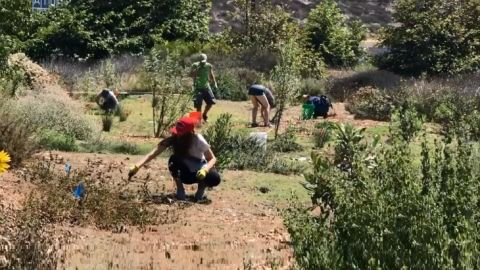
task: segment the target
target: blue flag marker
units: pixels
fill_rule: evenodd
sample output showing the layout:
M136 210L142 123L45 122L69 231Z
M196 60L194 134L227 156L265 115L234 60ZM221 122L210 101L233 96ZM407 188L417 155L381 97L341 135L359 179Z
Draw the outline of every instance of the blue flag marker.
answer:
M83 183L81 183L77 186L76 186L73 192L73 195L75 199L82 199L84 197L85 191L85 187Z
M67 175L68 176L70 176L71 169L71 165L69 161L65 164L65 168L64 168Z

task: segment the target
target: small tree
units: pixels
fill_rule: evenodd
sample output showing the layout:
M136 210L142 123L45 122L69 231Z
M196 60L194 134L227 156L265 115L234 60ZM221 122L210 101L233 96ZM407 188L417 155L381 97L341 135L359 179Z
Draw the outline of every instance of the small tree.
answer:
M277 123L275 131L275 138L278 138L279 129L283 115L285 109L289 103L291 101L299 94L299 78L301 63L301 49L298 45L295 39L291 38L284 44L280 47L279 62L273 71L272 78L275 85L275 91L277 99Z
M307 43L316 51L322 55L326 63L332 66L351 66L357 63L363 52L360 47L360 43L365 37L366 32L365 28L361 23L357 21L349 23L346 16L342 12L334 0L324 0L310 12L305 27L305 35Z
M148 90L152 92L152 106L153 128L155 137L160 137L179 117L187 112L191 100L190 96L191 92L182 82L182 78L184 73L184 69L179 64L178 58L176 54L156 49L153 49L147 58L144 65L145 75L145 85Z
M389 27L382 33L383 45L389 48L389 52L379 61L382 67L398 72L415 75L419 75L423 73L434 74L453 74L476 70L480 69L480 1L476 0L399 0L396 5L395 12L393 16L396 22L395 26Z

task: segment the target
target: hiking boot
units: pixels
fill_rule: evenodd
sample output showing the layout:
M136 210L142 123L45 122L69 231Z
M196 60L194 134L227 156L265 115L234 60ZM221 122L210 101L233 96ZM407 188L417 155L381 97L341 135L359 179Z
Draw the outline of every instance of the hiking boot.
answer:
M258 123L252 123L251 126L253 128L259 127Z
M186 200L186 194L184 189L177 189L176 196L176 197L178 200L182 200L182 201Z
M203 196L203 197L199 199L195 199L195 203L201 204L205 204L209 205L208 204L212 203L212 199L211 201L207 196Z

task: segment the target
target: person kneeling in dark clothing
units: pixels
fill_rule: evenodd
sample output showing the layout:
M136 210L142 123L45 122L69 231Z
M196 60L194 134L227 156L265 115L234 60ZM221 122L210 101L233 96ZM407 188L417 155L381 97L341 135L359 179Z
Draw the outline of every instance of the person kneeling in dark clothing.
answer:
M302 97L304 101L305 104L310 104L314 105L315 109L314 110L314 116L315 118L321 116L324 118L327 118L329 110L331 107L333 110L333 106L328 97L324 95L318 96L303 95Z
M108 89L104 89L99 93L98 93L95 99L96 102L105 113L114 113L117 109L119 105L119 102L114 92Z
M172 135L159 143L157 147L142 160L132 167L129 171L129 179L138 172L139 169L152 160L168 148L172 148L173 154L170 158L168 164L170 173L174 179L177 187L176 195L179 200L186 200L186 195L184 185L198 184L195 200L200 201L206 199L204 195L207 187L214 187L220 184L221 178L214 166L217 160L209 145L202 135L195 133L194 129L199 120L189 117L183 117L177 122L175 127L171 129Z

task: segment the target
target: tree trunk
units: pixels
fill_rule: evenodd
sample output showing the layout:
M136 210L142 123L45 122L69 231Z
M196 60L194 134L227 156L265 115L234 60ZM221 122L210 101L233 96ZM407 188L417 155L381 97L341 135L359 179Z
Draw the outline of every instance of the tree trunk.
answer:
M156 132L156 127L155 123L156 117L155 118L156 114L155 112L156 110L156 94L156 90L154 87L154 90L152 92L152 115L153 131L154 136Z
M281 122L283 116L284 108L285 107L283 103L281 104L279 104L279 108L277 112L278 118L277 117L277 122L275 130L275 139L277 139L279 134L279 129Z
M160 114L158 117L157 126L157 130L155 134L155 137L159 138L162 133L164 126L164 121L166 108L166 96L163 96L160 105L161 105Z

